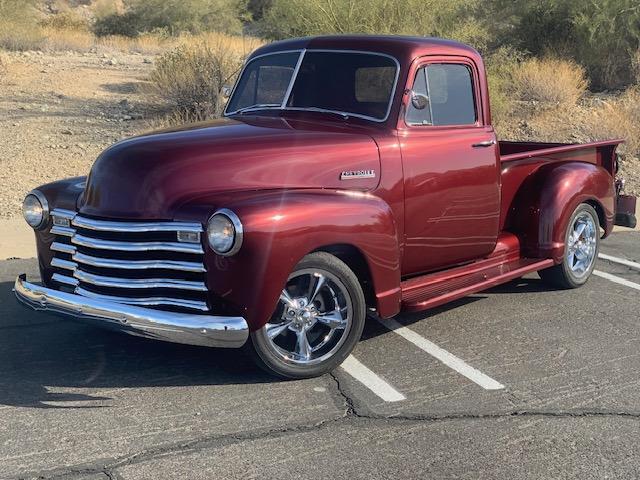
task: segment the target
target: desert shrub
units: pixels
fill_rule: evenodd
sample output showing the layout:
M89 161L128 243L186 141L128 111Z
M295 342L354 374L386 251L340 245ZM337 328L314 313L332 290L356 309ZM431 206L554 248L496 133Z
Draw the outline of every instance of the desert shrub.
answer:
M40 47L43 38L37 24L34 7L35 1L31 0L0 0L0 48L19 51L36 49Z
M247 54L251 51L254 45L247 44L242 48L234 41L217 35L212 38L201 38L181 45L159 57L151 76L154 93L163 99L172 112L171 114L176 121L198 121L219 116L224 108L223 87L233 83Z
M261 30L271 38L325 34L362 33L389 34L403 34L446 37L464 41L482 49L487 45L487 35L482 23L476 20L481 4L478 0L408 0L401 2L390 0L273 0L272 6L265 12Z
M638 133L640 129L640 88L634 87L629 89L619 96L603 102L591 115L587 127L587 132L592 140L602 140L612 138L625 138L625 144L619 148L622 152L635 157L640 157L640 137Z
M57 51L67 51L86 52L93 48L95 41L95 37L89 31L83 30L76 30L60 29L48 27L42 29L43 38L40 48L44 50Z
M489 16L486 20L493 37L497 38L499 43L530 52L533 56L543 56L551 52L571 58L586 68L593 87L599 89L621 88L633 82L632 57L640 46L640 6L637 0L489 0L486 11Z
M89 22L84 18L72 11L65 11L56 14L47 16L39 22L42 27L53 30L84 31L84 32L89 31Z
M566 106L575 105L586 92L588 85L584 68L571 61L554 58L546 58L542 59L532 58L521 63L512 74L513 88L516 99L523 101L533 101Z
M118 35L132 37L137 36L141 30L141 21L138 14L131 11L121 13L112 13L96 18L93 27L93 32L98 36L111 36Z
M246 0L130 0L126 2L127 8L123 13L115 12L97 18L94 27L94 31L98 36L111 35L118 35L135 36L143 32L163 31L171 35L177 35L184 32L197 33L205 31L216 31L228 33L242 33L242 19L246 18Z
M502 47L485 57L485 61L487 74L493 123L497 127L509 121L509 118L515 106L514 99L513 78L515 73L525 58L525 54L512 48Z
M632 57L640 47L640 5L637 0L593 0L574 3L573 21L575 32L575 52L574 57L587 68L595 86L599 88L619 88L633 82Z

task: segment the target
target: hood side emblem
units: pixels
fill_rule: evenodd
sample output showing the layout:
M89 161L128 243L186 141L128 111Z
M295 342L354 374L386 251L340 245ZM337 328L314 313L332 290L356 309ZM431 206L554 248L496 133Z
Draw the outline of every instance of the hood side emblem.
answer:
M376 174L375 170L371 169L363 170L342 171L340 175L340 180L364 179L369 178L375 178Z

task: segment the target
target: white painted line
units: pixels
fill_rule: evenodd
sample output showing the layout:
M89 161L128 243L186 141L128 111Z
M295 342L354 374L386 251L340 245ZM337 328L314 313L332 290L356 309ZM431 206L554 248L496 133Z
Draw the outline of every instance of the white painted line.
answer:
M606 254L600 253L599 253L598 257L602 259L617 263L633 268L638 269L640 270L640 263L635 262L625 259Z
M480 386L487 390L497 390L505 388L502 384L493 379L472 367L459 358L430 341L392 319L388 319L384 320L378 319L381 324L401 336L421 349L434 357L441 362Z
M632 282L620 277L604 272L596 270L593 270L593 274L595 275L611 281L615 283L635 289L640 291L640 284Z
M361 383L384 401L389 402L395 402L405 400L405 396L376 374L365 366L352 355L351 355L342 363L341 367L350 375Z

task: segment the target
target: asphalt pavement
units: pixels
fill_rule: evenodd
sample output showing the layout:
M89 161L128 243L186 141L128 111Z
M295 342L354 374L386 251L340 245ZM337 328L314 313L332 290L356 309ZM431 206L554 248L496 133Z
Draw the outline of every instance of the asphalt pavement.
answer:
M581 289L566 291L548 289L535 274L434 310L396 317L392 322L369 319L363 338L348 361L331 375L304 381L279 381L259 371L241 351L180 346L127 336L47 315L31 312L17 305L10 290L17 273L27 272L30 279L38 277L36 260L0 261L0 478L121 479L193 479L276 478L280 479L463 478L468 479L639 478L640 468L640 232L615 233L603 242L596 275Z

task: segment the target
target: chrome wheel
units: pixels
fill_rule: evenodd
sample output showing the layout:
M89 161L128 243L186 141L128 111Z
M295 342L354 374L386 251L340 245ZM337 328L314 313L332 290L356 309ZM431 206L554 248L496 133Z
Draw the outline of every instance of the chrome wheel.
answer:
M315 365L333 356L346 340L353 322L353 313L352 302L346 286L338 277L325 270L315 268L296 271L289 279L280 296L278 307L269 322L262 329L266 336L268 348L286 363L294 365Z
M589 274L592 265L595 259L597 249L598 229L595 223L592 215L585 211L583 211L575 217L571 231L568 237L566 258L567 264L573 275L579 278Z

